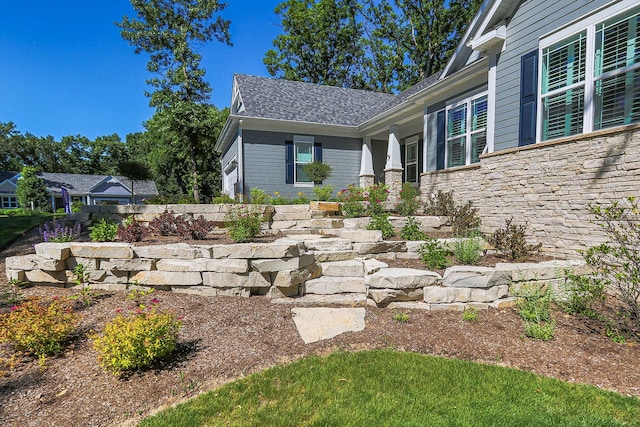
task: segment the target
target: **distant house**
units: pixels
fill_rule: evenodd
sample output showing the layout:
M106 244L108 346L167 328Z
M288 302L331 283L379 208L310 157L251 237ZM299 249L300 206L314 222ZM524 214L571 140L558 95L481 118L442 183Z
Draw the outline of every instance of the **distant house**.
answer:
M130 180L122 176L55 173L37 173L44 181L51 198L52 208L57 209L63 207L62 188L67 190L72 201L80 201L86 204L124 204L139 203L144 200L159 195L154 182L150 180L142 181L133 182L133 191L136 199L132 201L132 184ZM18 204L15 191L20 174L15 172L0 172L0 208L17 208Z
M431 173L438 171L463 171L481 161L480 156L640 122L640 7L637 0L602 0L580 1L546 0L485 0L443 71L422 81L398 95L393 95L238 74L234 76L231 112L215 147L222 156L222 190L229 195L246 194L254 187L292 197L300 191L308 191L313 185L302 171L303 164L319 159L333 167L333 176L325 182L342 189L351 183L367 186L377 182L385 182L396 196L402 181L428 188L443 175Z

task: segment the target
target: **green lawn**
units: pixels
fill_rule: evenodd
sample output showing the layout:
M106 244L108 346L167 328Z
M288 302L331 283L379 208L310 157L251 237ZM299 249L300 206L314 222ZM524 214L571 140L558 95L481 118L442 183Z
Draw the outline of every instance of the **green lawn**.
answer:
M51 219L51 215L47 214L42 215L22 216L0 216L0 250L2 250L25 233L33 228L42 224L47 220Z
M309 426L640 426L640 399L620 395L593 387L567 383L517 370L416 354L387 351L372 351L355 353L336 353L326 358L314 357L301 360L286 366L276 367L234 382L142 421L141 426Z

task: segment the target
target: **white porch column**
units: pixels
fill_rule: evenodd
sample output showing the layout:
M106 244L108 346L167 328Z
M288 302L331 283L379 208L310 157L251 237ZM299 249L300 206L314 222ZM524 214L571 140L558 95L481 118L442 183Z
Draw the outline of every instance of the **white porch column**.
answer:
M365 188L373 185L375 181L375 175L373 167L373 163L371 141L371 137L364 137L362 145L361 161L361 165L359 177L359 184L361 188Z
M387 200L387 209L393 209L398 201L402 187L403 167L401 158L399 132L397 125L393 125L390 127L387 151L387 161L385 167L385 183L389 192Z
M400 148L399 135L398 129L396 125L392 125L390 128L388 141L387 152L387 159L385 167L385 171L389 169L402 169L403 166L401 160Z
M495 127L496 88L497 52L491 52L489 58L488 83L487 108L487 126L486 131L487 145L484 152L491 153L494 151Z

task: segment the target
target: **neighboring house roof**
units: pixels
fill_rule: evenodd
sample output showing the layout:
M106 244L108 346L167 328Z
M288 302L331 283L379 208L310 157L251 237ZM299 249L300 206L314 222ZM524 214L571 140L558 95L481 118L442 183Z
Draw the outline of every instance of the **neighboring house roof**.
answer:
M54 173L38 173L38 176L42 177L48 189L54 192L61 192L61 187L65 187L71 194L89 194L93 193L93 189L102 183L112 178L116 179L130 190L131 184L130 180L121 176L96 175L80 174ZM136 181L134 187L135 193L139 195L157 195L158 193L154 181L148 180L144 181Z
M244 111L235 115L249 117L348 126L356 126L362 123L379 109L381 104L387 104L396 97L389 94L285 80L236 74L235 78L243 101Z
M0 183L4 183L3 182L12 178L19 174L19 172L8 172L0 171Z

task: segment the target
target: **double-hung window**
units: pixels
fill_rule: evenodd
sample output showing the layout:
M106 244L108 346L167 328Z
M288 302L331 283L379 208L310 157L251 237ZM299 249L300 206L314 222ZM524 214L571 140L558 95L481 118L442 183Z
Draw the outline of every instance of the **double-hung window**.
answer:
M9 209L16 208L18 207L17 198L18 197L12 196L2 196L0 200L1 202L0 207L5 209Z
M541 140L548 140L636 122L640 122L640 8L636 8L616 14L606 8L586 20L587 24L576 24L558 36L554 35L542 40L541 88Z
M487 107L488 103L486 94L481 94L450 105L447 109L446 154L446 167L454 167L479 162L479 157L483 152L486 146Z
M303 141L297 140L299 141L295 141L295 183L306 183L310 182L310 180L305 173L303 167L307 164L312 162L313 158L313 142Z
M418 148L419 138L416 134L416 136L406 139L404 148L405 150L405 181L412 183L418 183Z

